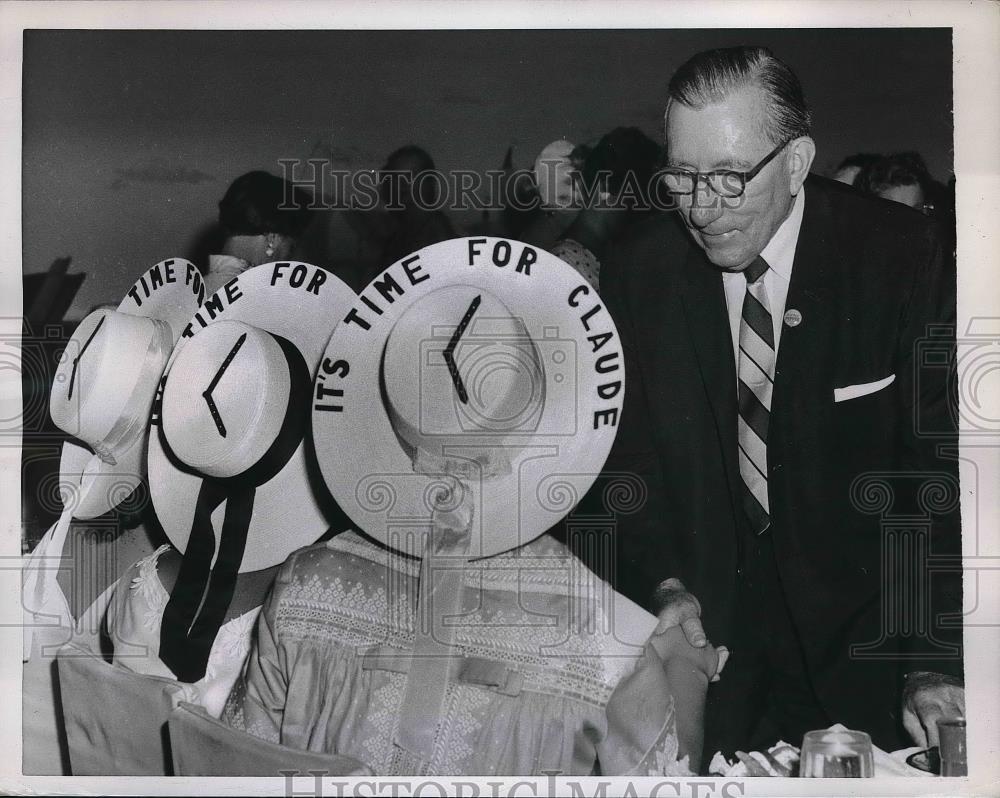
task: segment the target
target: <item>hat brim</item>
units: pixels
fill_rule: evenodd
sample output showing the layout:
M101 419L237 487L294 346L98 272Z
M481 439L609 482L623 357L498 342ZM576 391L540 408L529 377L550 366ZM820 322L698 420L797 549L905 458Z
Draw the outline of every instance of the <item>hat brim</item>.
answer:
M158 263L147 271L132 287L118 306L118 311L141 317L152 318L167 322L170 326L175 344L180 337L184 328L198 308L204 298L204 285L200 272L194 264L182 258L170 258Z
M310 264L301 264L309 271L298 287L291 287L287 279L297 262L263 264L246 271L218 291L205 304L198 318L186 320L195 336L205 326L223 320L238 320L289 340L301 352L312 378L334 327L357 299L354 291L333 274ZM323 501L325 490L303 440L278 474L266 483L257 487L240 572L252 572L280 564L295 550L316 541L328 530L329 522ZM164 444L161 426L154 426L150 435L147 460L150 491L156 515L171 544L182 553L186 550L194 518L196 503L204 477L179 463ZM211 515L217 542L225 512L225 503ZM183 337L175 348L165 371L168 381L170 367L188 339ZM210 319L207 307L217 297L223 305ZM317 272L322 275L322 284L307 290ZM271 285L276 266L281 265L281 276Z
M343 360L350 365L346 376L323 375L323 386L345 391L335 402L344 409L333 412L320 401L314 401L312 425L317 458L333 497L358 527L383 544L396 547L407 534L430 530L433 497L449 482L447 477L414 472L411 457L397 438L380 391L380 376L383 348L397 318L430 292L449 286L471 286L493 293L519 318L538 347L556 346L574 354L573 368L560 376L576 381L571 404L546 403L534 433L526 436L509 474L474 481L475 503L469 557L490 556L529 542L566 516L595 481L609 453L617 426L594 421L596 412L608 411L607 419L620 417L624 386L621 346L613 320L593 290L573 268L551 254L516 241L507 242L513 253L506 268L498 268L489 257L500 238L447 240L418 251L421 280L414 285L402 260L390 267L360 294L379 306L383 315L376 315L361 301L354 306L370 326L340 323L330 340L323 363ZM388 276L406 290L389 305L371 286ZM616 351L619 368L613 375L596 373L595 360ZM610 401L598 400L597 385L621 380L617 394ZM587 334L610 332L611 338L594 354ZM536 256L530 268L519 272L514 267L526 247ZM457 318L428 321L454 327L465 308L456 308ZM549 390L559 371L550 365L544 371ZM589 333L579 317L596 307L589 319ZM472 259L469 247L475 247L482 254ZM568 304L571 294L579 306Z
M145 475L147 434L143 433L128 449L117 454L115 464L106 463L88 449L74 442L65 442L60 459L60 474L63 481L76 487L71 500L73 517L90 520L105 514L127 499L140 484ZM117 312L164 321L170 326L173 340L177 341L184 326L197 310L204 292L200 274L194 264L180 258L171 258L158 263L145 272L132 286L118 306ZM154 397L150 395L148 404L151 408Z

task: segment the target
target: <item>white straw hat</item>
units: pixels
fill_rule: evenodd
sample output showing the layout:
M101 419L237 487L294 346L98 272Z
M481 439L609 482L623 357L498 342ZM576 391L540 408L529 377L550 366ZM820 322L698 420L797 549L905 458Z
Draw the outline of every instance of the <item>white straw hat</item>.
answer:
M236 592L238 574L267 568L283 562L291 552L320 538L330 526L323 486L306 445L312 380L330 333L357 295L333 274L313 265L296 262L274 262L249 269L219 289L188 324L168 364L162 396L159 434L151 437L148 481L155 510L168 539L184 556L161 622L159 657L181 681L194 682L204 677L213 642Z
M302 439L307 437L309 390L330 333L356 299L356 293L333 274L313 265L296 262L272 262L247 270L218 290L188 324L166 368L159 434L150 436L148 469L151 497L158 518L172 546L185 553L196 517L196 505L205 480L239 480L255 488L239 572L257 571L283 562L291 552L318 539L328 528L322 481L311 467L310 451ZM227 507L219 505L210 516L218 546ZM305 381L305 396L300 395L301 374Z
M399 537L430 532L432 513L444 490L456 491L460 482L471 485L476 498L468 558L492 555L529 542L566 516L601 471L615 436L625 391L621 346L613 320L596 293L573 268L555 256L519 242L495 238L461 238L432 245L389 267L362 292L331 338L315 384L312 426L317 458L333 497L359 528L381 542L398 547Z
M126 499L140 483L145 473L147 432L158 383L173 347L184 325L198 309L205 292L201 277L195 265L178 257L157 263L136 281L116 310L100 309L91 313L78 325L59 362L50 396L50 414L56 426L83 444L71 441L64 444L60 464L61 486L70 489L64 501L74 517L88 519L102 515Z

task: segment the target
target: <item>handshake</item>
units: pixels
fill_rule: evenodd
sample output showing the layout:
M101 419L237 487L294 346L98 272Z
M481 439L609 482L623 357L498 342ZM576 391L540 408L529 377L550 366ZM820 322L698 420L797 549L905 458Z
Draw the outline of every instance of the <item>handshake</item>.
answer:
M714 646L708 641L700 619L701 607L697 598L686 590L682 582L676 578L670 578L661 583L655 592L654 599L659 608L658 615L659 621L651 642L655 645L670 628L680 627L689 645L702 654L698 657L689 651L686 655L691 659L697 659L711 682L718 681L729 657L729 650L725 645Z

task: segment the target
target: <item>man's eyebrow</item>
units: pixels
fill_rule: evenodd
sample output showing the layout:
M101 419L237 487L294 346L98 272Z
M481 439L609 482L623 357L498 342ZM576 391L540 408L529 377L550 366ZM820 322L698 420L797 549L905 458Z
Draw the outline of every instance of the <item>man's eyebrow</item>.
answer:
M669 168L679 168L691 171L696 171L694 167L691 164L678 159L668 157L665 162L665 165Z
M740 159L729 158L716 162L708 171L723 169L728 169L740 171L748 171L752 168L753 164L748 161Z
M754 165L748 161L737 159L727 158L714 163L708 168L702 171L707 172L720 170L749 171ZM694 166L668 157L666 164L668 168L681 168L692 171L697 171Z

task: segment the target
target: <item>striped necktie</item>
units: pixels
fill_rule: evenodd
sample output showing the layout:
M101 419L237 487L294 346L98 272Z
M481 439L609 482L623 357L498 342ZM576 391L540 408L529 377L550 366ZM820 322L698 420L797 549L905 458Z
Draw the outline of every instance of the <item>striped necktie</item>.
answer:
M743 486L743 505L754 532L761 535L770 525L767 470L767 441L774 375L775 345L771 310L764 282L761 278L769 267L766 261L758 256L743 272L747 282L739 331L738 398L739 419L738 425L739 463Z

